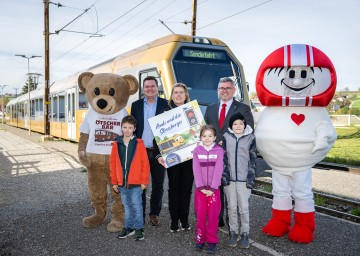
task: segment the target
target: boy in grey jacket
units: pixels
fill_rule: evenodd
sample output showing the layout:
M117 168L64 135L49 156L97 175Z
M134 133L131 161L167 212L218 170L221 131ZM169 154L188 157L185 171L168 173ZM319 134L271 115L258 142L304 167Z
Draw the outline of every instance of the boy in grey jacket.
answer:
M248 205L251 190L254 186L256 163L256 142L253 130L250 126L246 124L245 118L240 113L236 113L229 119L229 128L223 137L223 147L226 152L224 156L224 170L222 180L225 185L224 190L226 196L230 230L230 237L228 243L229 246L235 247L239 238L238 209L239 209L241 223L240 232L241 236L240 243L241 248L249 248L249 209Z

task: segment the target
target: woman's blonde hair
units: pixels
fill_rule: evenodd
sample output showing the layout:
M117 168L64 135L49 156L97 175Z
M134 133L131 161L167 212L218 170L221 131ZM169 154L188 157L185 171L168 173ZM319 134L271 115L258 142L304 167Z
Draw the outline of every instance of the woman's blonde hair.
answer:
M172 88L172 89L170 97L170 102L172 99L173 93L175 88L178 87L180 87L184 89L186 98L184 103L186 103L190 101L190 98L187 86L185 84L181 83L175 83Z

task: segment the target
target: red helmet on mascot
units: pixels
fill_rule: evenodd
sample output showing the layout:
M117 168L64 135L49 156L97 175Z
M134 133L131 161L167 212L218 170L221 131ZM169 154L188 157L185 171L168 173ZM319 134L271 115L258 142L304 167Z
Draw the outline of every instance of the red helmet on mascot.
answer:
M258 71L256 79L256 89L260 102L265 106L327 106L335 93L337 80L335 68L328 56L318 49L312 46L304 44L291 44L280 48L271 53L263 62Z

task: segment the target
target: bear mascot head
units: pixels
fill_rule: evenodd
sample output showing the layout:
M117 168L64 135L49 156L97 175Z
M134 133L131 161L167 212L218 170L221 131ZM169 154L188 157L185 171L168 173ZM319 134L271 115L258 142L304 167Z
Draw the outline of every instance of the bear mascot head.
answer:
M138 88L138 82L134 76L128 75L123 76L107 73L94 74L90 72L83 72L78 78L78 84L81 91L85 93L90 107L80 127L80 135L78 147L78 156L81 163L87 167L88 177L88 191L91 204L95 211L93 215L84 218L82 222L84 227L96 227L100 225L104 222L107 211L107 200L108 192L107 187L110 183L109 159L111 151L111 144L113 140L121 134L121 119L128 114L126 107L129 97L137 92ZM121 200L120 195L110 189L113 199L113 204L111 208L112 215L110 223L106 226L109 232L118 232L123 228L124 218L124 209Z

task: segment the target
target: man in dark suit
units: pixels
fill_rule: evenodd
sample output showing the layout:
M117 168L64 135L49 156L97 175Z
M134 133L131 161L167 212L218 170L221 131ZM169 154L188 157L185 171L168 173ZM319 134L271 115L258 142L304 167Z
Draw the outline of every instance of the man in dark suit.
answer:
M153 226L158 226L159 222L158 217L162 208L163 186L166 170L158 161L155 157L153 144L154 143L154 137L149 124L148 119L169 110L168 100L158 97L159 88L158 87L158 82L154 76L147 76L143 82L143 90L145 97L132 103L131 110L131 115L133 115L137 121L137 125L135 133L138 138L142 138L146 147L148 157L150 165L152 187L152 191L150 199L150 221ZM144 216L145 221L146 197L146 190L144 190L142 196Z
M220 79L218 87L218 94L220 102L211 105L207 107L204 118L206 123L213 125L216 130L217 134L216 143L221 144L222 137L224 133L228 130L229 120L231 116L235 113L241 113L244 117L247 123L254 129L254 122L250 107L243 103L236 101L233 97L236 91L236 89L233 80L230 78L226 77ZM219 218L219 225L220 227L224 226L224 221L223 217L224 213L224 204L225 198L222 185L220 188L220 194L222 205L221 212Z

